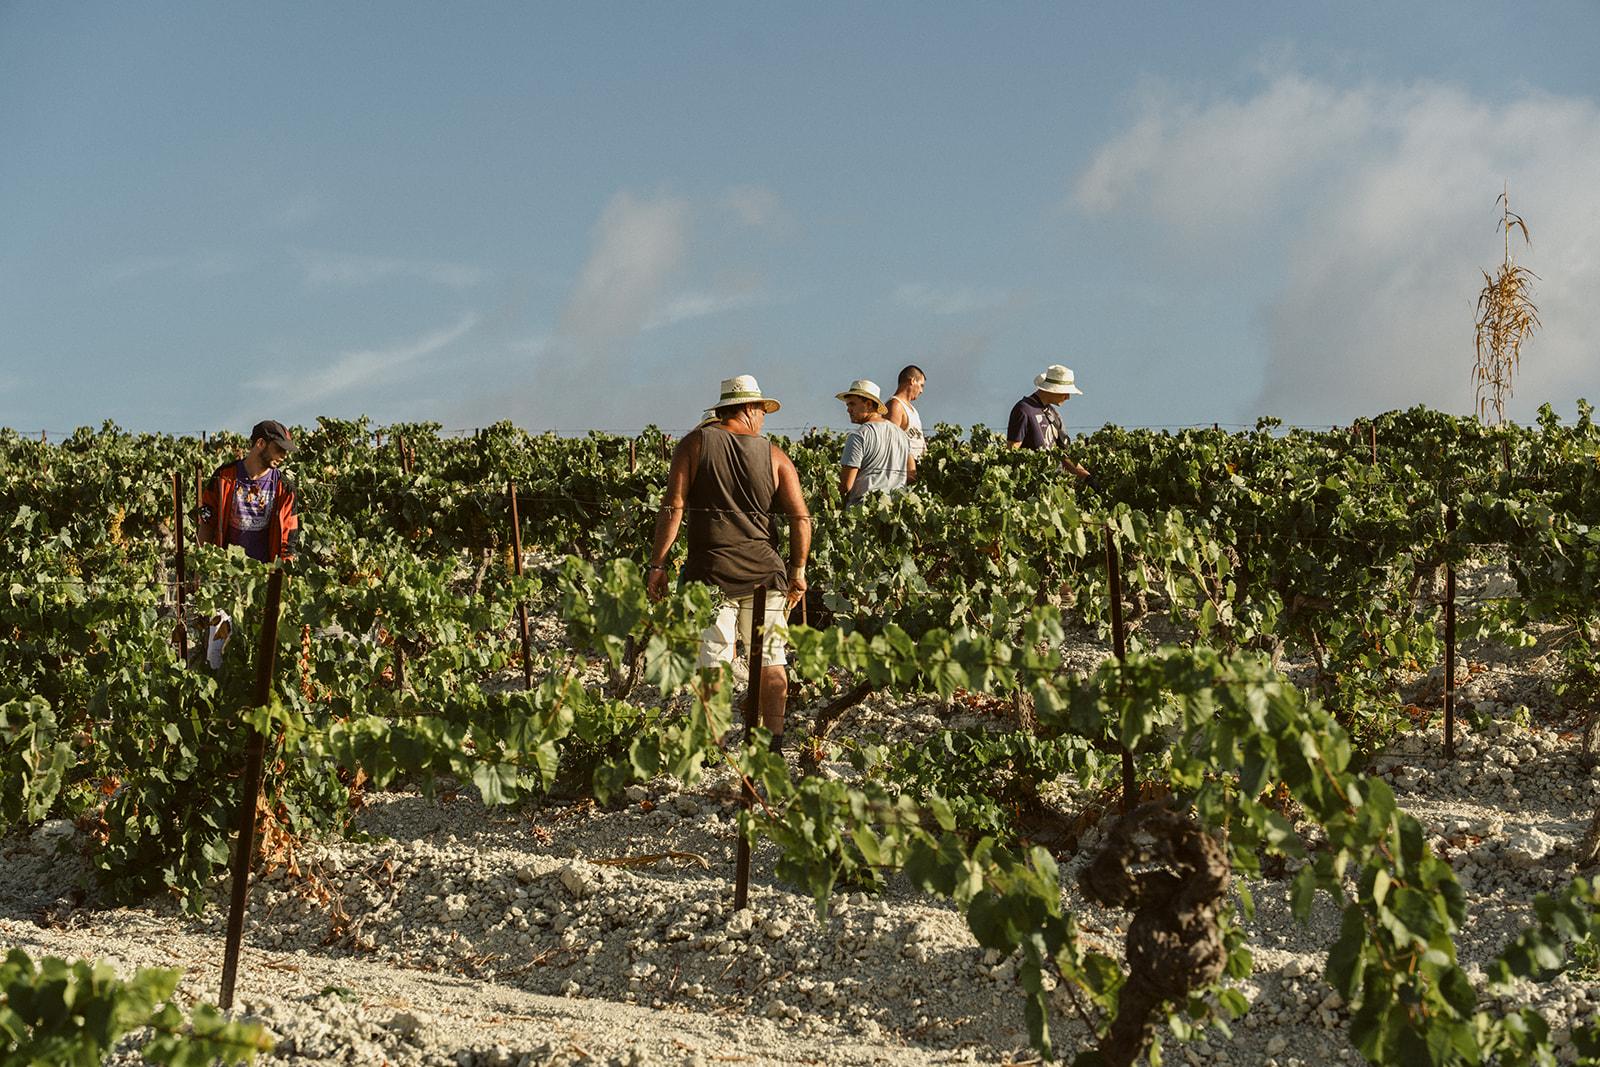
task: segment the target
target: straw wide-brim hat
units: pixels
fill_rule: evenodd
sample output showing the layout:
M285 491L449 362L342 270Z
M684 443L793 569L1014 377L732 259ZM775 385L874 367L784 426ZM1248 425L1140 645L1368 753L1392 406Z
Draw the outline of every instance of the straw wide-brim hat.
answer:
M761 403L768 414L778 411L781 406L778 400L763 395L756 378L750 375L740 375L721 382L721 394L714 408L720 408L742 404Z
M1050 365L1045 371L1034 378L1035 389L1046 392L1069 395L1082 395L1082 390L1076 386L1074 373L1070 368L1060 365Z
M700 419L697 424L697 427L702 427L712 423L720 421L715 408L709 408L704 410Z
M874 382L864 379L859 379L853 381L848 389L835 395L842 401L852 396L856 396L871 400L874 404L879 415L886 415L888 409L881 399L881 392L879 386Z

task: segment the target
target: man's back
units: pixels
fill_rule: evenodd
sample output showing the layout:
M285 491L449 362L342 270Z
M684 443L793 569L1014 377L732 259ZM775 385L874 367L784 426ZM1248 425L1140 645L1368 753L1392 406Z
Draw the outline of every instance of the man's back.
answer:
M905 486L907 479L907 462L910 452L910 440L904 431L885 419L857 424L852 427L846 439L841 466L858 468L858 474L845 501L846 505L860 502L868 492L896 490Z
M734 596L748 595L755 585L764 583L771 589L786 588L786 571L778 548L771 508L776 486L770 442L762 435L733 433L714 423L699 430L699 458L687 496L688 520L688 555L683 578L712 583Z
M1048 449L1057 447L1064 435L1063 421L1053 406L1042 401L1036 393L1023 398L1014 405L1008 421L1007 440L1011 443L1027 449Z
M888 404L890 411L888 418L895 425L904 430L909 440L911 457L920 461L926 450L927 443L919 412L910 401L896 393L890 397Z

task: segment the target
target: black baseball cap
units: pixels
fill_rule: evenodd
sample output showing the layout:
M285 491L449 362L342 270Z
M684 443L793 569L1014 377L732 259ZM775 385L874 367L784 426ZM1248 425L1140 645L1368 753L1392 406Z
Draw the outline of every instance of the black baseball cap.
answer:
M286 452L293 452L295 444L287 429L281 422L274 420L265 420L258 423L252 428L250 440L264 439L273 444L277 445Z

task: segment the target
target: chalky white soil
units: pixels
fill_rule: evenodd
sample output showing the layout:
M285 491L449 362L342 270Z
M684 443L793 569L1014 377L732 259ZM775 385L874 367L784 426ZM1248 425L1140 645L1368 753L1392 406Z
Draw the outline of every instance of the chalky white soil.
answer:
M408 793L370 795L356 822L360 837L316 847L310 858L333 899L317 901L281 870L254 885L236 1007L267 1024L279 1042L270 1063L419 1065L618 1064L626 1065L1022 1063L1037 1059L1027 1044L1014 963L982 952L953 908L894 883L884 897L841 896L820 920L809 899L774 881L771 846L756 849L751 910L732 910L735 792L724 771L684 791L665 781L635 787L615 806L545 803L492 811L466 796L431 801ZM1478 665L1465 693L1491 720L1482 734L1461 726L1456 761L1445 762L1438 727L1405 736L1375 763L1468 887L1472 914L1457 941L1463 961L1476 971L1529 916L1534 893L1557 888L1574 874L1573 853L1600 798L1600 776L1578 758L1577 722L1548 695L1549 659L1473 648ZM220 977L227 884L198 918L160 899L135 908L61 908L42 926L39 915L83 877L82 842L65 823L0 842L0 948L107 959L126 971L145 964L184 968L183 995L215 1002ZM1249 930L1257 968L1241 989L1254 1005L1233 1034L1168 1048L1167 1062L1289 1065L1360 1061L1345 1039L1345 1009L1319 976L1337 919L1326 906L1304 927L1288 915L1286 879L1251 883L1258 910ZM916 739L963 719L940 702L872 699L846 717L842 730ZM1600 984L1567 977L1517 991L1561 1031L1600 1010ZM1068 905L1083 914L1085 935L1096 947L1119 950L1121 917L1086 905L1074 882L1087 850L1063 861ZM1085 1033L1061 999L1053 1027L1059 1050L1071 1058ZM801 736L814 709L792 708L790 737ZM1088 642L1072 657L1080 667L1105 653Z

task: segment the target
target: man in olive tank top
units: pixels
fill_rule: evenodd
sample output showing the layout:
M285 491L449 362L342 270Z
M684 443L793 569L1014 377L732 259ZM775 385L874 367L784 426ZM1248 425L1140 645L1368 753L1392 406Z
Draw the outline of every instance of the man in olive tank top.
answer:
M762 723L773 735L775 748L781 747L788 684L784 635L788 610L802 598L806 589L805 566L811 539L810 519L794 465L785 452L760 434L766 415L779 409L779 401L763 396L754 376L744 375L722 381L715 421L705 422L683 438L674 449L666 495L657 518L648 573L648 594L658 601L667 591L666 560L687 515L688 551L681 580L704 582L717 588L723 597L715 620L701 636L700 667L711 668L732 660L735 641L742 639L750 649L755 587L765 586L767 593L760 694ZM787 564L779 551L775 510L787 515L791 525Z

